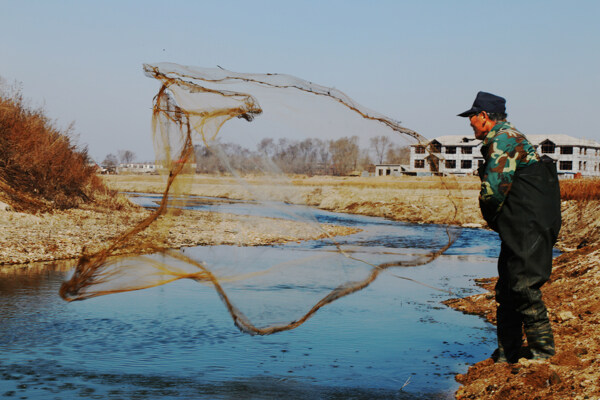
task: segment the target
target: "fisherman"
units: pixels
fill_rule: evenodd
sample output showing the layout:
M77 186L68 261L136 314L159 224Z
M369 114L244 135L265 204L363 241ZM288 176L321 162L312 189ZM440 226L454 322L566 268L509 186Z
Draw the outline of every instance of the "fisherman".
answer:
M457 116L469 118L476 138L482 141L481 152L485 162L477 169L482 183L479 201L482 214L489 227L500 234L501 249L498 261L499 278L495 288L497 303L497 326L498 348L491 357L497 362L517 362L519 358L546 359L555 354L553 334L540 288L550 277L552 265L552 250L557 238L561 225L560 192L555 164L550 160L541 160L531 142L510 123L506 121L505 99L487 92L479 92L471 108ZM523 329L527 340L528 347L523 347Z

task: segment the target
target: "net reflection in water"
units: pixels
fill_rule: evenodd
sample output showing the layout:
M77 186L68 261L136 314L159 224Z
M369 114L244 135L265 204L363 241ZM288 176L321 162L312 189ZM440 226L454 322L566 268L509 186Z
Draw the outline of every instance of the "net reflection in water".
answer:
M145 74L160 81L161 87L154 99L153 116L154 141L157 162L167 176L165 189L158 208L149 216L109 243L102 251L81 257L71 278L62 285L60 295L67 301L81 300L100 295L149 288L180 279L189 279L215 288L238 328L246 333L264 335L295 328L312 316L318 309L340 298L365 288L387 269L416 266L431 262L455 241L457 230L438 229L446 237L441 246L412 254L400 249L387 249L383 252L345 248L317 221L308 208L306 192L292 185L290 173L345 175L382 161L404 162L408 145L427 141L421 135L400 125L397 121L365 108L337 89L321 86L289 75L237 73L221 69L183 67L175 64L144 65ZM303 223L315 238L327 237L330 250L308 254L300 252L282 252L279 257L270 252L234 250L231 258L210 263L186 253L165 248L170 227L178 221L178 207L184 206L193 185L193 172L195 168L230 174L235 178L238 186L252 201L270 208L275 216ZM447 191L456 218L461 210L455 195ZM432 168L439 164L441 156L433 148L429 158ZM132 256L114 256L124 246ZM440 188L444 188L450 178L440 177ZM150 251L161 254L161 257L143 256ZM147 240L140 234L152 230ZM371 148L375 154L365 153L364 148Z

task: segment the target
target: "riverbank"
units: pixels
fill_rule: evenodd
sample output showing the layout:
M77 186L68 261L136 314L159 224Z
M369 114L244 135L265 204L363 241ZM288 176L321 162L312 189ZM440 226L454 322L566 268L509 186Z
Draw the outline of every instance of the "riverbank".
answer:
M504 400L537 399L600 399L600 244L595 244L560 256L555 259L551 280L543 286L542 290L554 331L557 354L546 361L530 361L523 359L515 364L496 364L490 359L483 360L471 366L466 374L456 376L457 381L463 385L456 393L456 399L491 399ZM495 325L495 303L493 291L497 278L478 280L478 284L488 292L461 299L449 300L446 304L462 312L482 316Z
M480 214L477 197L479 192L479 179L474 177L390 177L364 178L360 177L300 176L287 178L245 177L243 182L230 176L195 175L185 188L188 194L229 199L282 201L295 204L301 204L329 211L381 217L405 222L441 224L466 225L470 227L484 227L485 223ZM105 177L106 184L114 190L153 193L163 193L165 184L165 177L158 175L110 175Z
M563 224L557 246L565 253L554 260L554 270L551 280L542 288L555 333L557 354L545 362L532 362L524 360L517 364L494 364L491 359L482 360L470 367L467 373L455 377L462 385L456 393L456 399L588 399L600 398L600 322L598 315L600 307L600 201L562 201ZM476 178L466 177L448 181L448 187L441 187L438 178L421 179L409 178L330 178L315 177L291 179L276 186L257 179L252 183L271 196L286 201L302 203L331 211L361 214L417 223L452 223L466 226L485 227L479 211L477 199L479 183ZM487 292L465 298L448 301L447 305L463 312L479 315L494 323L496 306L493 293L496 277L477 280ZM198 195L240 199L249 199L252 195L248 188L237 184L232 178L206 176L196 180L190 187L192 193ZM137 178L129 176L109 177L108 184L115 189L161 192L160 177ZM456 206L458 217L451 215Z
M466 374L456 376L457 381L463 385L456 393L456 399L492 399L496 400L539 399L600 399L600 205L599 201L579 202L563 202L563 226L561 232L561 247L571 250L554 259L552 277L542 288L543 295L554 331L557 353L548 360L532 362L524 359L515 364L495 364L490 358L472 365ZM496 303L494 299L494 288L497 278L475 280L488 292L461 299L448 300L445 304L463 312L482 316L489 322L495 324Z
M599 398L600 337L598 316L600 297L600 201L563 201L563 224L558 247L567 252L555 260L553 277L543 289L556 335L558 354L548 361L540 363L525 362L513 365L494 364L488 359L473 365L466 374L456 377L462 386L456 394L458 399L565 398ZM370 178L298 177L274 182L249 177L250 186L241 185L231 177L197 176L193 183L189 183L187 192L196 195L245 200L260 198L305 204L325 210L383 217L395 220L418 223L449 223L474 227L484 227L477 204L478 180L472 177L456 178L443 183L437 178L398 178L392 177ZM83 250L91 252L149 214L139 207L121 210L103 210L82 206L78 209L35 215L0 210L0 263L9 264L79 257ZM184 210L172 228L168 243L172 247L219 244L262 245L315 238L314 225L272 218L249 217ZM108 186L119 191L161 193L164 189L164 177L157 176L117 175L105 178ZM446 303L463 312L481 315L493 324L495 313L493 295L489 292ZM327 226L327 235L341 235L352 233L348 228ZM485 279L480 282L488 290L493 287L494 279Z
M131 206L121 210L106 210L83 205L79 208L35 215L8 211L0 211L0 264L17 264L78 258L84 251L89 254L98 250L107 243L148 216L150 212L140 207ZM351 228L324 224L320 230L315 224L272 218L185 210L180 212L169 227L167 246L171 248L220 244L249 246L266 245L295 241L316 239L328 236L348 235L356 231ZM142 241L160 233L149 229L139 234L137 240ZM115 254L127 253L129 247L124 247Z

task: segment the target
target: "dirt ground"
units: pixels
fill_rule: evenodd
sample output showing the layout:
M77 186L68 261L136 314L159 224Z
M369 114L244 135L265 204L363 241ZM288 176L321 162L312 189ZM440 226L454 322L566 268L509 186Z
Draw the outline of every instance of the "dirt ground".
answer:
M463 385L456 393L456 399L463 399L600 399L600 240L598 236L600 224L600 201L585 203L563 202L563 224L560 246L567 251L555 259L551 279L541 288L555 335L557 354L547 361L530 361L523 359L514 364L495 364L490 358L472 365L466 374L456 376L457 381ZM497 278L476 280L488 292L461 299L448 300L446 304L465 313L481 315L495 325L496 303L494 299L493 289Z

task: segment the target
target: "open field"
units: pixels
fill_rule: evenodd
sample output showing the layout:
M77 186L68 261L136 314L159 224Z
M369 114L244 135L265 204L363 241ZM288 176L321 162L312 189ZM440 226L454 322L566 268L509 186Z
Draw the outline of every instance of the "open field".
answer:
M196 175L186 183L185 192L194 195L243 200L268 199L307 205L331 211L382 217L394 220L417 223L451 224L472 227L486 227L478 206L479 178L473 177L381 177L371 178L319 176L309 177L297 176L286 179L274 180L261 177L245 177L243 182L232 177L204 175ZM592 188L600 187L600 180L581 179L561 181L561 190L568 199L562 202L563 225L557 246L563 250L573 250L582 244L600 242L600 218L596 218L600 205L600 198L596 197L581 202L573 199L583 199L582 194ZM103 177L108 187L119 191L163 193L165 177L158 175L111 175Z
M288 179L270 179L263 177L245 177L243 181L230 177L222 177L203 175L196 175L187 184L185 192L194 195L245 200L274 200L307 205L330 211L376 216L408 222L450 224L477 226L481 227L485 224L480 214L477 198L479 190L478 178L470 177L455 178L451 177L379 177L375 178L315 176L311 177L292 177ZM165 177L157 175L111 175L105 177L105 182L110 188L121 191L163 193Z

